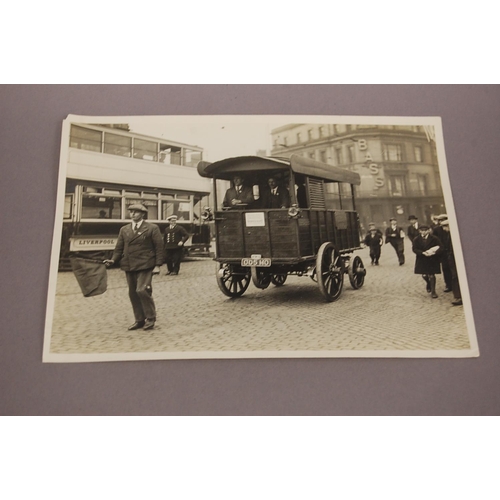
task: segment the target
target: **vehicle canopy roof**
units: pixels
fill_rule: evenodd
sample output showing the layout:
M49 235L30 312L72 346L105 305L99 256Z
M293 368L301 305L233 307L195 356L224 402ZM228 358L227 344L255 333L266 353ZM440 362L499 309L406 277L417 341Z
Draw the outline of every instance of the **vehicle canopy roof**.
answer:
M335 166L327 164L308 158L293 154L290 158L274 157L246 156L236 157L224 159L213 163L204 161L198 163L198 173L203 177L207 177L230 180L238 173L264 171L291 170L295 173L330 181L350 183L356 185L360 185L360 175L354 172Z

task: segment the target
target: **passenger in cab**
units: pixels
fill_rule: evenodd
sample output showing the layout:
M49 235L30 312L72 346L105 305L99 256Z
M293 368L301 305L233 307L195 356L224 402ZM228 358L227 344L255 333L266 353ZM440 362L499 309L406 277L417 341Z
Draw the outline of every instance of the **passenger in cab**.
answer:
M244 209L248 205L254 202L253 191L251 187L243 185L243 180L241 176L235 176L233 179L234 186L229 188L226 192L223 202L223 207L229 208L240 209Z
M268 187L262 194L261 207L269 209L284 208L288 208L290 205L290 197L288 191L285 187L278 185L277 179L274 177L270 177L268 180Z

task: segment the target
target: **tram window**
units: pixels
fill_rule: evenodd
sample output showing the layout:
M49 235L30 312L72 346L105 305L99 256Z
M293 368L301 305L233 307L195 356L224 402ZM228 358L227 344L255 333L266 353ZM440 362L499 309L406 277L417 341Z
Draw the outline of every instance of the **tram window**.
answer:
M73 196L72 194L68 194L70 195L65 195L64 212L63 218L66 219L71 219L72 217Z
M181 165L181 148L168 145L164 144L160 144L160 153L159 160L161 163L177 165Z
M140 139L134 139L134 152L133 156L137 159L142 159L152 161L157 161L157 143Z
M180 220L187 221L191 220L191 201L188 199L184 200L178 199L172 199L168 200L163 200L162 205L162 219L166 219L168 217L172 215L177 215L179 221Z
M131 138L115 134L105 133L104 140L104 153L116 155L120 156L131 157L132 142Z
M88 129L72 125L70 135L70 147L90 151L101 152L102 148L102 132Z
M144 205L148 210L147 218L151 220L159 220L158 213L159 215L158 206L158 201L156 200L140 198L127 198L125 202L127 207L132 204L140 203ZM130 213L127 208L125 215L125 219L130 219Z
M121 197L101 196L90 195L84 193L82 197L82 219L121 219Z

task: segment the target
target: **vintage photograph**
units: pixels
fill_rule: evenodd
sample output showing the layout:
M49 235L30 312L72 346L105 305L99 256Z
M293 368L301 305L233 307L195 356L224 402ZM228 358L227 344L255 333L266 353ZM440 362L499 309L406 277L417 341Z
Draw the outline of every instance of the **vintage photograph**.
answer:
M151 116L97 117L69 115L62 125L58 194L51 263L43 357L43 362L82 362L157 359L299 357L471 357L479 355L459 231L448 174L440 117L260 116Z

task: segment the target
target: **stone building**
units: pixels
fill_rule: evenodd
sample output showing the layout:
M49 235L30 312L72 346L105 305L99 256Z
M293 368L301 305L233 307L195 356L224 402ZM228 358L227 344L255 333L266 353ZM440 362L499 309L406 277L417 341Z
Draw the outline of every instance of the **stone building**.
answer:
M272 156L283 156L288 157L292 154L297 154L357 172L361 177L361 184L356 191L357 207L362 229L366 229L369 222L374 222L378 227L382 228L389 224L389 218L395 216L401 225L406 226L409 215L416 215L421 222L431 222L431 216L446 212L439 173L433 130L418 126L386 125L314 124L290 124L272 130Z

